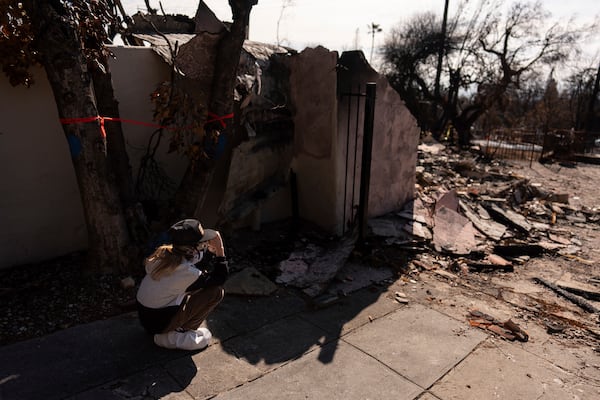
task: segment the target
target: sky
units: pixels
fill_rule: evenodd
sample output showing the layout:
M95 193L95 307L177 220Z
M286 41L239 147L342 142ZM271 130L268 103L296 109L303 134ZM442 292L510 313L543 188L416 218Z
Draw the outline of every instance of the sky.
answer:
M431 11L442 14L445 0L258 0L258 4L252 8L248 39L268 43L279 43L298 50L321 45L331 50L344 51L358 48L363 50L366 57L370 58L372 36L368 28L372 23L377 24L382 28L382 32L375 34L374 41L375 49L383 43L386 33L416 13ZM552 13L554 18L564 21L573 16L577 22L590 23L596 17L600 17L600 0L542 0L543 7ZM166 13L176 13L194 16L198 2L194 0L160 0ZM231 21L231 11L227 0L205 0L205 2L221 20ZM122 0L124 7L132 14L138 10L145 10L144 0ZM595 43L586 43L586 57L597 58L600 51L600 46ZM458 1L450 0L450 16L454 6ZM149 0L152 6L158 6L158 0ZM282 5L292 3L284 8L282 14Z

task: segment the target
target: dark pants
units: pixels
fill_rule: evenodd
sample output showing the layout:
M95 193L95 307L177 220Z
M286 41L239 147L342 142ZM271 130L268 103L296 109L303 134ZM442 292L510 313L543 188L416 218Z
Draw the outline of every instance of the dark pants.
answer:
M222 300L224 296L224 291L222 286L214 286L197 290L188 294L183 300L177 311L163 332L164 333L180 328L184 330L197 330L208 315Z

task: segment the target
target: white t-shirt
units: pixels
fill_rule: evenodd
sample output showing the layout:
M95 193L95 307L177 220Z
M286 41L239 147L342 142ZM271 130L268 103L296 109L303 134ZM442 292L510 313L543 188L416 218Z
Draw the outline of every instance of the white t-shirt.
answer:
M163 308L163 307L180 305L186 293L187 288L198 279L202 272L190 261L185 261L169 274L161 276L159 280L154 280L151 276L152 270L156 267L157 263L147 263L145 267L146 271L146 275L143 279L137 293L137 300L144 306L150 308Z

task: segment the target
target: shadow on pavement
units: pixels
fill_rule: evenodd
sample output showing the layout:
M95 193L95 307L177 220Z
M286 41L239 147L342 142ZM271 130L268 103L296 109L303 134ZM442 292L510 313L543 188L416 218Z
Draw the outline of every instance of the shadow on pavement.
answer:
M274 295L267 297L254 297L226 296L224 300L213 312L206 324L216 338L221 341L225 351L248 362L264 372L297 358L309 351L317 349L321 352L318 358L322 363L330 363L333 359L340 336L348 331L370 322L369 317L373 318L391 312L400 305L392 300L375 306L382 294L386 293L387 282L366 287L344 297L322 309L311 309L302 298L282 288ZM322 346L331 342L335 345Z
M111 399L127 397L128 392L134 397L148 393L165 395L169 393L183 390L195 375L195 369L189 369L187 375L181 375L178 382L168 381L166 373L162 373L160 365L173 359L185 357L193 364L190 354L162 349L154 345L151 337L146 334L140 326L135 312L106 320L78 326L36 339L29 340L0 348L0 399L5 400L81 398L77 394L86 391L85 398ZM155 374L158 382L151 387L145 389L143 375ZM136 377L139 377L139 387L136 387ZM132 376L124 381L121 379Z
M215 339L221 341L224 351L249 363L264 372L296 358L307 352L318 349L323 353L318 357L322 363L332 362L337 345L322 347L325 343L336 343L345 331L369 322L368 314L376 311L370 311L394 279L383 279L376 266L357 257L350 256L336 278L329 283L328 290L337 300L320 309L315 309L313 300L297 289L282 287L269 296L241 296L226 294L224 300L211 314L206 322ZM274 281L279 272L279 263L313 243L318 247L341 247L342 240L333 238L315 226L300 224L297 228L291 221L286 223L274 223L262 226L260 232L241 230L230 236L226 236L225 242L232 245L234 251L230 261L230 266L245 268L252 266ZM384 264L389 278L395 277L393 266ZM399 304L390 299L389 307L397 308ZM346 280L351 283L349 289L339 283ZM369 276L364 270L374 271L374 276ZM354 268L346 269L352 263Z

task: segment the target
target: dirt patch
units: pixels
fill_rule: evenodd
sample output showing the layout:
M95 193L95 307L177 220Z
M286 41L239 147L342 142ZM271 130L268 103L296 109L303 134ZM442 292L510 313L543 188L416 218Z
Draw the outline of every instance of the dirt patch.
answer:
M50 334L56 331L110 317L135 310L135 293L144 273L141 264L137 274L133 276L137 287L126 289L121 288L121 276L113 275L90 276L83 273L86 254L82 252L34 264L23 265L0 271L0 346ZM276 278L278 262L288 257L297 241L317 241L321 242L334 239L322 233L316 227L305 224L293 225L288 220L263 226L260 232L241 230L231 234L224 234L225 245L232 273L252 265L272 280Z
M0 345L3 345L41 336L76 325L106 318L123 313L130 308L133 297L133 291L121 289L118 276L105 275L92 277L81 273L86 258L84 253L75 253L70 255L41 263L19 266L0 272L0 301L2 305L0 320Z

